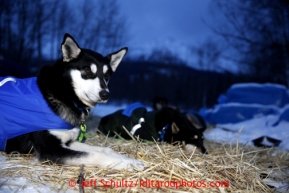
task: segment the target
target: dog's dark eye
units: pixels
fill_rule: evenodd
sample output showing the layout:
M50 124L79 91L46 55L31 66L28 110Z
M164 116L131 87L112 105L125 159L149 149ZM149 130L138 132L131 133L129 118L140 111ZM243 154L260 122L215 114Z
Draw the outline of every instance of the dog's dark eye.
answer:
M88 67L83 70L84 72L85 79L86 78L92 78L94 74L93 73L90 67Z
M109 78L110 74L108 72L104 74L104 78L107 79Z
M86 74L91 74L92 72L90 68L85 68L85 70L84 70Z

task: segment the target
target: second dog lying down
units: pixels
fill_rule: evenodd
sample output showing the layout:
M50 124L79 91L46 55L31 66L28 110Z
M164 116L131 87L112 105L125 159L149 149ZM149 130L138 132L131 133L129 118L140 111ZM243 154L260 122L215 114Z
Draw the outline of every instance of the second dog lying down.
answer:
M198 129L189 121L185 115L174 109L169 107L165 107L158 111L147 112L145 108L139 103L134 103L123 110L119 110L112 114L106 116L101 119L99 126L99 130L106 134L114 135L115 132L119 134L126 139L130 139L130 137L122 127L124 126L132 135L137 136L142 139L149 140L154 140L163 141L168 143L181 142L185 150L193 149L196 147L198 151L203 153L207 153L206 149L203 144L204 139L203 134L204 129Z

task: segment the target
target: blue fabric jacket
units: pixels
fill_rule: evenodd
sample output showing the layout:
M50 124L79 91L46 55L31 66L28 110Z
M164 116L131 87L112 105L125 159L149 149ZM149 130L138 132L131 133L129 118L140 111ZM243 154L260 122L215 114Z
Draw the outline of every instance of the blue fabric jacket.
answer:
M38 79L35 77L23 79L19 79L11 77L0 77L0 151L4 151L6 146L6 140L25 134L36 131L52 129L70 129L74 127L63 120L51 110L39 89L36 80Z

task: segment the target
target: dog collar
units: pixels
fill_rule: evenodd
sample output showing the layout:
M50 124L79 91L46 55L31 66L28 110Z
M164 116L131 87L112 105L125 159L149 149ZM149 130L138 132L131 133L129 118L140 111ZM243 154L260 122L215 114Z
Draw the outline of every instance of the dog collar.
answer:
M76 102L73 102L74 106L80 111L84 113L85 117L88 117L90 109L91 108L87 108L79 107Z
M158 138L158 141L162 141L163 143L165 134L169 127L169 124L168 124L164 127L163 128L163 129L157 133L161 136Z

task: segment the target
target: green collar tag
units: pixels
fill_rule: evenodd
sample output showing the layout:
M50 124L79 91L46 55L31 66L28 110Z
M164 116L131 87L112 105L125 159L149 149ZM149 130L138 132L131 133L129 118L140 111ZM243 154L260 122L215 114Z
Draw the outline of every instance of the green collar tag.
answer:
M81 132L78 139L79 142L82 142L84 138L91 138L91 136L87 133L86 132L86 125L82 122L80 126Z

